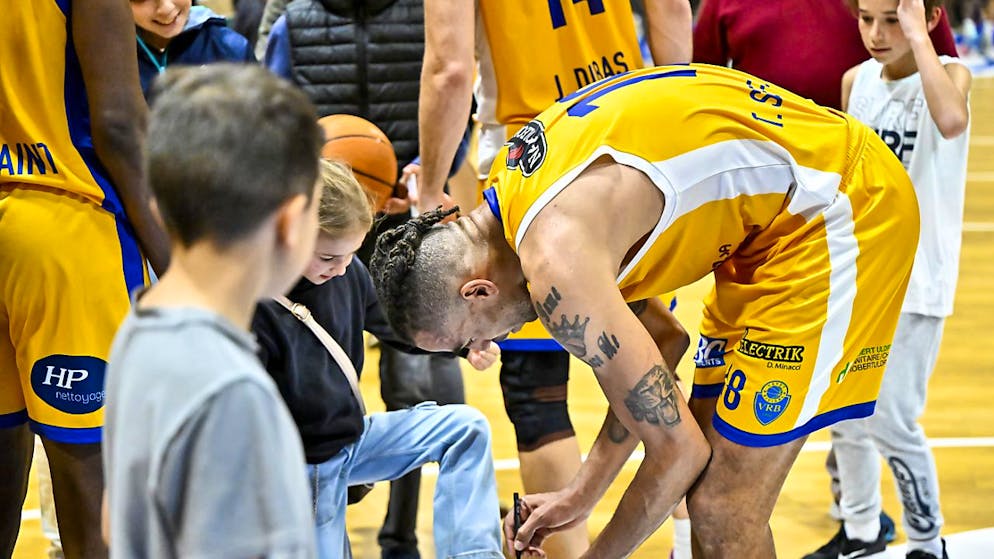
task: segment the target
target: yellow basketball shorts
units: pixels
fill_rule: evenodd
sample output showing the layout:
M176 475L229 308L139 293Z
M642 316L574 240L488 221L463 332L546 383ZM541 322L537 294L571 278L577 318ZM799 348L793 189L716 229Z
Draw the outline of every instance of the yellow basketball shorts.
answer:
M693 398L717 398L713 426L727 439L746 446L763 447L782 444L839 421L872 415L907 285L919 235L918 205L911 182L898 160L872 132L862 130L862 139L851 148L850 165L835 200L810 220L784 214L715 271L715 288L706 299L696 362Z
M54 441L80 444L100 442L103 418L105 366L113 336L130 307L129 293L147 282L147 271L134 234L122 219L85 199L62 191L29 185L7 183L0 186L0 429L30 422L33 431Z

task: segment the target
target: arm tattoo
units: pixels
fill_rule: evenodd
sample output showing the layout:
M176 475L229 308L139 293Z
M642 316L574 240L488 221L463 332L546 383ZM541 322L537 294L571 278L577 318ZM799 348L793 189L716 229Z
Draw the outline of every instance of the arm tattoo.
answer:
M655 425L662 423L668 426L673 426L680 423L678 401L679 395L671 373L660 365L654 365L633 388L625 399L625 404L636 421L643 421Z
M612 413L606 422L605 428L608 436L611 441L617 444L619 444L625 441L629 435L629 432L616 416Z
M572 320L568 319L566 315L562 313L559 324L549 322L545 324L551 334L561 343L566 350L579 357L585 357L587 353L585 341L585 330L591 318L586 316L582 323L579 315L575 315Z
M620 347L620 343L617 337L602 331L596 342L598 347L609 360L614 358Z
M579 315L575 315L575 321L571 324L565 314L561 314L560 324L555 323L552 313L558 308L562 297L555 286L551 286L549 294L542 300L534 300L533 304L540 319L552 336L558 340L567 351L581 358L586 355L586 347L584 339L586 325L590 322L589 316L581 325ZM602 362L597 365L591 366L599 366Z
M533 302L537 312L542 319L547 322L550 318L553 311L557 308L559 303L561 300L561 296L555 286L552 286L550 292L542 302Z
M648 299L643 299L641 300L635 301L628 303L628 307L630 308L634 315L639 316L643 313L648 306Z

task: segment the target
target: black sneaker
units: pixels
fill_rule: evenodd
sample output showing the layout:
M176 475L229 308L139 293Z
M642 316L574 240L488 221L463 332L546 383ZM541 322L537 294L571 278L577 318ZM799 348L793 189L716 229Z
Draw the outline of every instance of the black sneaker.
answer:
M845 538L844 528L841 525L839 530L832 538L829 542L824 545L813 552L804 556L803 559L837 559L839 551L842 547L842 543Z
M917 549L910 552L906 555L906 559L940 559L933 554L920 549ZM942 545L942 555L941 559L949 559L946 549L946 543L944 539L941 539Z
M803 559L860 559L876 557L886 551L886 536L885 527L882 526L875 541L869 542L848 538L845 533L844 527L840 526L839 530L830 541L811 554L805 555Z

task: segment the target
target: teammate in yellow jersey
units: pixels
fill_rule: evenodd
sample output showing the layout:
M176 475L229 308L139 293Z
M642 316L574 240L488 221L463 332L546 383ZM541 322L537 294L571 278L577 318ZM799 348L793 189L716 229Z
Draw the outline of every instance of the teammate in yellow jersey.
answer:
M114 333L130 307L129 292L147 282L145 257L161 272L168 259L168 241L153 218L142 179L140 157L146 110L139 86L134 46L134 24L126 2L118 0L0 0L0 12L9 28L0 42L0 419L0 556L10 557L16 540L28 481L34 432L40 435L48 455L62 545L67 558L100 558L108 553L100 537L100 503L103 484L100 450L106 360Z
M544 538L587 517L639 441L644 443L646 456L612 518L585 556L599 559L626 556L659 526L686 492L691 515L695 557L773 557L775 553L768 521L784 479L808 433L838 421L871 414L883 371L882 359L847 375L838 374L846 365L891 342L918 239L917 201L907 175L885 145L863 124L749 75L717 66L689 65L640 70L599 82L561 100L520 130L502 150L490 175L486 203L451 224L433 226L446 213L434 211L381 237L370 270L394 330L426 349L481 348L537 316L564 347L592 366L612 409L576 479L563 491L524 497L524 523L515 536L508 520L504 532L515 547L536 556ZM698 371L689 407L680 397L662 352L668 341L656 339L627 305L683 286L713 272L716 286L706 301L702 334L709 342L698 354ZM635 436L611 436L616 420Z

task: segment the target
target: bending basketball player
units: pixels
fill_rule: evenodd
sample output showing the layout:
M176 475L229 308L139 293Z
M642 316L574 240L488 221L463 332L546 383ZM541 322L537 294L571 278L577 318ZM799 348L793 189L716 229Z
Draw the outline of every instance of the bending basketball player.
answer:
M544 537L586 518L641 439L646 455L611 520L585 556L599 558L627 556L660 525L687 492L696 557L774 557L769 518L786 475L808 433L841 420L872 414L884 364L872 361L857 374L836 374L870 349L891 343L919 235L914 190L899 163L873 132L850 117L819 106L757 78L725 68L691 65L642 70L616 76L566 97L521 129L502 149L491 172L485 204L451 224L435 225L447 212L431 212L383 236L377 246L372 271L384 307L396 331L429 351L484 347L538 316L562 345L592 367L612 408L589 456L572 483L561 491L524 497L523 524L515 536L508 520L504 529L510 545L537 556ZM659 304L643 310L638 302L689 284L713 271L717 285L705 302L706 368L699 368L689 408L683 403L660 348L668 346L645 326L667 311Z

